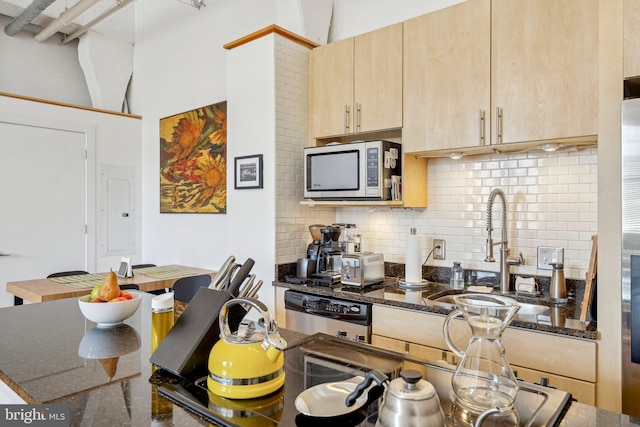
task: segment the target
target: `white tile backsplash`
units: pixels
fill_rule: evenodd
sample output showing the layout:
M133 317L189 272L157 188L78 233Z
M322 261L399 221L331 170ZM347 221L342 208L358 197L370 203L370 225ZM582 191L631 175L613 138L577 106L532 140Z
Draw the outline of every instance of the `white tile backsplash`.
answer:
M509 244L512 256L522 252L526 262L525 266L512 266L511 273L526 275L550 275L550 271L537 269L537 246L555 246L565 248L565 277L577 279L585 278L591 251L591 236L597 233L597 148L590 148L582 151L547 153L532 151L528 153L507 153L467 157L458 160L444 159L430 159L428 166L428 208L423 210L343 208L337 209L336 222L356 223L362 238L362 249L385 253L385 261L405 263L405 237L413 226L423 237L423 259L428 255L434 238L446 239L446 261L429 259L428 265L450 266L454 260L461 260L465 268L499 271L499 263L485 263L486 207L488 196L492 189L498 187L504 191L507 199ZM494 205L494 237L499 236L501 225L501 205L498 199ZM499 259L499 246L494 247L494 258Z

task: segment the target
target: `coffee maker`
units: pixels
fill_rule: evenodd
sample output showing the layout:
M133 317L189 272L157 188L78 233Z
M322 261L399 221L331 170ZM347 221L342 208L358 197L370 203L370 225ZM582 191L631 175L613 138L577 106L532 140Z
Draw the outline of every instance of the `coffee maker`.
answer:
M322 231L327 227L325 225L315 224L309 226L309 230L311 234L313 241L308 245L307 250L306 257L316 262L317 262L319 255L321 246L321 241L323 237Z
M312 281L317 284L330 285L339 282L341 277L342 253L342 246L340 241L341 227L336 225L330 225L321 230L321 236L320 245L316 267L316 273L312 275Z

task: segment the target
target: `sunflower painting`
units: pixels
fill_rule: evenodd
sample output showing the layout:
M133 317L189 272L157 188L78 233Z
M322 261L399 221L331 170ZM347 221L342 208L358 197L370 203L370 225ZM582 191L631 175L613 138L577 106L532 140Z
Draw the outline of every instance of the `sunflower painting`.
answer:
M222 102L175 115L160 120L160 213L226 213L226 142L227 120L226 100Z

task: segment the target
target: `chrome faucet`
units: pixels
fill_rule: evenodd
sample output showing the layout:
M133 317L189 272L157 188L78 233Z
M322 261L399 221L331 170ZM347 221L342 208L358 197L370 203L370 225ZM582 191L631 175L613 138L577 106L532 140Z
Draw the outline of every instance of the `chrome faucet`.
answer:
M501 244L500 257L500 293L507 293L511 291L510 284L510 265L519 265L524 264L524 259L520 253L519 257L509 257L510 250L508 245L507 228L507 208L506 199L503 191L496 188L490 192L486 210L487 226L486 256L484 262L495 262L493 255L493 246ZM494 201L497 196L501 198L503 215L502 220L502 234L499 242L493 242L492 235L492 228L493 230L492 219L493 205Z

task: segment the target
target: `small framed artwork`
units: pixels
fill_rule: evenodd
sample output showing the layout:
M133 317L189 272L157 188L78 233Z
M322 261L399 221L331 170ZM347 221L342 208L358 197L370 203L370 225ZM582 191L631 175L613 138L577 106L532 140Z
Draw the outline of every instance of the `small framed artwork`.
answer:
M250 189L263 188L263 156L261 155L244 156L235 158L235 189Z

